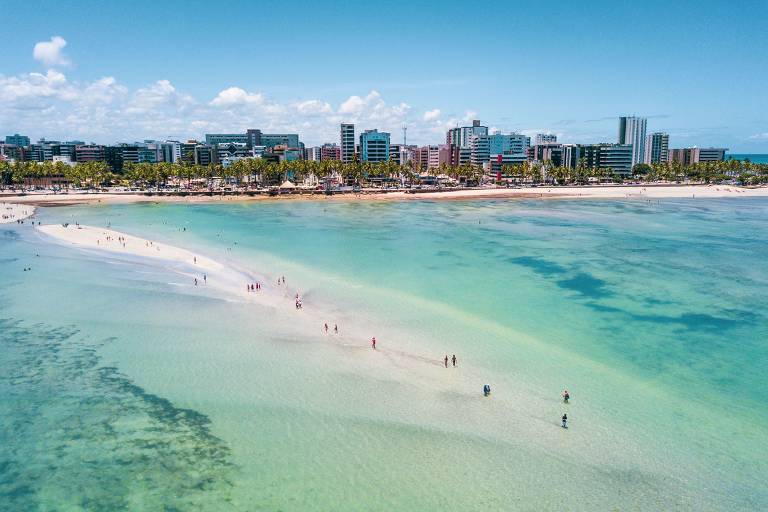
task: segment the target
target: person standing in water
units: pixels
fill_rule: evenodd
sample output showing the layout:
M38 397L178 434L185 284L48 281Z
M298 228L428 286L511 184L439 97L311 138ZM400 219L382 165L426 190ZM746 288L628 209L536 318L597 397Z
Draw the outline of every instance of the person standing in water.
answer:
M567 425L567 414L563 414L562 419L562 427L564 428L568 428Z
M376 350L376 338L374 337L373 336L371 342L373 350Z
M568 391L566 389L563 394L563 397L564 403L569 403L570 396Z
M334 324L334 333L337 334L338 334L338 329L337 324Z
M448 368L448 356L446 355L445 354L444 361L445 368Z
M456 367L457 363L457 359L455 354L453 354L452 359L452 363L453 367Z
M326 322L324 325L324 329L327 334L328 331L328 325Z

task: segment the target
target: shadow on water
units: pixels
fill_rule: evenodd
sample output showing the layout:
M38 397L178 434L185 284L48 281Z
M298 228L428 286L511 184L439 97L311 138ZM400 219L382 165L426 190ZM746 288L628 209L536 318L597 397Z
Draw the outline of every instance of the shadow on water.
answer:
M143 389L113 367L103 365L96 349L112 339L93 343L72 328L53 328L43 325L28 325L9 319L0 319L0 500L4 511L52 510L59 509L116 510L134 509L155 510L232 509L230 494L235 467L230 460L230 451L225 442L211 433L209 418L197 411L176 407L169 401Z

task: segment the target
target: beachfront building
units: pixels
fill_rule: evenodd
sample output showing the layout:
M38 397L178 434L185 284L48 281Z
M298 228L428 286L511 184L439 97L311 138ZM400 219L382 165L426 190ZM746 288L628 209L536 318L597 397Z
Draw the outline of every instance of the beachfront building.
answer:
M362 162L383 162L389 160L390 133L386 132L380 132L376 129L366 130L360 134L360 153Z
M5 145L13 145L21 147L25 147L30 145L30 139L28 136L17 134L11 135L7 135L5 138Z
M348 123L342 123L340 126L340 149L341 161L344 163L352 163L355 159L355 128L354 124Z
M76 162L99 161L105 161L105 155L104 146L90 144L92 145L78 145L76 148Z
M321 148L316 146L314 147L309 147L305 148L305 160L310 161L321 161Z
M536 134L535 139L535 145L553 144L557 144L557 135L549 133L544 134Z
M402 166L412 165L416 166L418 147L414 145L390 144L390 160Z
M301 148L301 145L298 134L267 134L261 133L261 145L265 146L268 148L274 148L278 146L285 146L289 148Z
M646 128L647 121L646 118L630 116L624 116L619 118L618 141L618 145L632 145L632 166L645 161L645 150Z
M189 140L186 142L180 144L180 162L189 165L209 165L212 163L216 163L217 155L214 147L194 140Z
M578 157L576 160L576 165L583 159L585 166L589 168L598 168L618 174L623 175L631 175L632 169L632 154L633 148L631 144L612 144L605 143L578 146ZM570 148L574 153L570 155L571 163L576 156L576 149Z
M225 159L230 163L240 159L251 157L252 155L251 151L247 148L247 144L244 142L237 143L231 142L233 143L219 143L215 145L217 160L223 164Z
M532 149L531 155L533 161L539 162L558 167L563 165L563 156L562 158L563 147L561 144L553 143L547 143L545 144L537 144Z
M527 155L525 154L505 153L507 154L501 154L491 155L489 161L485 166L485 172L494 176L499 176L503 178L509 178L503 174L503 167L519 165L527 161Z
M416 149L414 162L416 165L415 169L421 171L426 171L432 169L437 169L439 166L440 147L437 145L426 145Z
M438 146L438 167L444 164L450 167L455 167L460 165L460 152L458 147L452 144L443 144Z
M680 163L685 166L703 162L715 162L724 161L727 148L700 148L695 147L691 148L669 149L669 161Z
M563 144L561 154L561 166L571 169L575 169L578 165L581 158L581 147L576 144Z
M248 135L240 133L241 134L205 134L205 143L211 145L223 144L230 143L238 143L247 144L248 139Z
M669 134L662 132L655 132L647 136L645 148L645 156L644 163L651 164L665 163L669 161Z
M0 144L0 160L9 161L16 161L22 159L22 147L12 144Z
M487 134L475 135L471 135L469 140L470 156L470 161L473 166L482 166L490 160L490 143L489 136Z
M320 148L320 161L336 161L341 160L341 148L337 144L333 143L324 143Z
M530 137L517 133L503 134L498 131L488 137L489 143L489 152L491 155L506 154L521 154L525 155L530 145Z
M175 163L181 161L181 145L179 141L165 141L160 144L160 149L162 156L162 161L166 162Z
M300 148L299 134L267 134L258 129L249 129L244 133L214 134L205 134L205 144L212 146L219 144L226 144L230 143L245 144L248 149L258 146L264 146L271 148L281 145L287 146L291 148Z

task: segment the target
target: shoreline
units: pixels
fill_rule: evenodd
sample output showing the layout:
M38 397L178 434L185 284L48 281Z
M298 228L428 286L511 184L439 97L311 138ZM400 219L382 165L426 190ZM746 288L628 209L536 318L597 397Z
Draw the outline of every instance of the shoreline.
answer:
M89 193L78 192L69 194L35 193L23 195L0 194L0 198L7 199L7 204L40 206L49 207L105 203L110 204L147 203L209 203L275 201L404 201L518 199L648 199L758 197L768 197L768 187L739 187L731 185L684 185L651 184L647 185L572 186L566 187L548 186L517 188L489 188L442 190L394 191L365 191L358 193L337 193L330 196L316 193L298 194L293 193L274 196L246 193L231 194L163 195L140 193L97 192Z

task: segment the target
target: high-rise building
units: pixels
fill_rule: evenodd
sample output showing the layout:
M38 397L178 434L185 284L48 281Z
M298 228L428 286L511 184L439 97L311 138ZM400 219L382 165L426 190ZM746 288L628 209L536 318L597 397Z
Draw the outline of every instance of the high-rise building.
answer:
M386 132L380 132L376 129L371 130L366 130L360 134L360 146L361 156L360 160L364 162L383 162L389 160L389 154L390 134Z
M557 138L556 134L547 133L545 134L536 134L535 139L535 145L552 144L557 144Z
M14 145L22 147L30 146L30 138L27 136L21 135L17 133L13 135L9 135L5 137L5 144Z
M618 140L618 145L632 145L632 167L639 163L644 163L645 153L646 126L647 122L646 118L630 116L624 116L619 118Z
M475 134L471 135L469 140L470 156L470 161L473 166L481 166L490 160L490 142L486 130L486 134Z
M488 136L488 127L480 125L480 120L473 120L472 126L458 127L449 129L446 135L446 144L452 144L460 148L469 148L471 143L472 136Z
M649 134L646 139L644 163L650 164L665 163L669 161L669 136L667 133L659 132L654 132L656 133Z
M340 129L340 147L341 161L344 163L349 163L354 161L355 153L355 128L354 124L348 123L342 123Z

